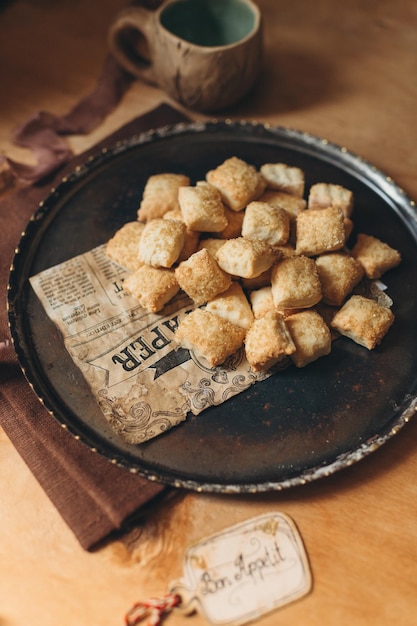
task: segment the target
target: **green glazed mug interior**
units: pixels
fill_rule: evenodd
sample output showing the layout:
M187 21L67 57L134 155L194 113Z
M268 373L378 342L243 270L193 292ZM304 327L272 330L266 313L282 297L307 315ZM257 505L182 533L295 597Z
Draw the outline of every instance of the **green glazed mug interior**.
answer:
M195 45L206 47L215 47L226 46L236 43L248 36L254 28L256 19L255 14L249 5L241 0L178 0L167 5L161 14L160 21L163 27L178 37Z

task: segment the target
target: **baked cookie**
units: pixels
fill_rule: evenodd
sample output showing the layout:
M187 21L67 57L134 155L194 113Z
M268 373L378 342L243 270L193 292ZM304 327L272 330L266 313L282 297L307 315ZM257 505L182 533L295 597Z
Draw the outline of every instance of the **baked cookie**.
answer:
M185 225L191 230L202 232L219 232L225 229L227 225L227 221L221 196L218 190L214 187L205 182L201 181L195 186L190 186L180 187L178 194L178 199Z
M266 286L270 286L271 280L272 270L272 266L266 270L259 275L253 278L242 278L241 281L243 287L248 291L259 289Z
M382 339L388 331L394 320L394 315L391 310L383 306L372 300L359 295L353 295L334 316L330 325L341 334L351 339L358 344L370 350L380 343Z
M106 245L106 252L107 256L120 265L130 271L134 271L139 268L142 264L139 259L139 244L145 224L135 221L124 224L113 236Z
M199 243L200 239L200 233L186 228L184 235L184 244L177 260L177 264L187 259L194 253L198 250Z
M201 238L197 247L197 251L203 249L207 249L210 254L215 258L219 249L220 249L225 242L221 239L213 237Z
M227 226L220 232L219 232L214 235L222 239L228 239L235 238L241 236L242 226L245 212L241 211L237 212L232 210L225 206L224 205L224 210L227 222Z
M186 261L181 262L175 270L175 276L180 286L187 295L198 305L205 303L226 290L230 285L232 280L230 275L222 270L217 262L207 249L203 249L191 255Z
M330 353L331 349L331 335L330 330L322 317L315 310L308 310L295 313L286 317L285 321L289 330L296 349L290 356L297 368L301 368L318 359Z
M340 249L344 246L346 238L346 232L344 222L344 216L342 210L337 207L328 207L321 209L309 209L298 214L296 220L296 252L298 255L315 256L327 252L335 251Z
M285 209L288 213L292 221L295 219L299 212L305 210L307 206L307 203L305 199L298 197L282 191L270 190L268 189L260 196L259 201L265 202L273 206Z
M340 208L346 217L350 217L353 211L354 199L352 191L336 184L322 183L316 183L310 187L308 199L308 209L320 209L330 207Z
M277 311L268 311L260 318L255 319L248 331L245 338L245 353L248 361L254 371L264 370L268 369L287 356L293 354L296 348L283 317Z
M294 196L302 198L304 193L305 180L304 173L300 168L288 165L284 163L266 163L260 167L260 172L265 180L268 188L274 190L278 190Z
M206 173L206 180L220 191L224 203L232 210L237 211L244 209L249 202L258 198L264 191L266 184L261 174L257 171L255 167L236 157L231 157L214 169Z
M324 254L316 258L316 265L321 283L323 298L323 302L330 305L338 306L342 304L345 299L364 276L365 273L363 268L357 260L347 254L339 252Z
M276 309L281 310L289 309L310 308L316 304L321 300L322 296L321 284L315 262L313 259L303 256L291 256L283 259L273 266L271 281L273 302Z
M281 254L267 243L262 241L240 237L225 241L217 253L217 259L220 266L224 271L232 275L244 278L255 278L270 268L274 262Z
M279 245L283 245L287 243L290 235L290 219L289 215L285 209L279 207L275 207L267 203L258 201L253 201L248 204L245 210L241 233L243 237L264 241L274 246Z
M253 314L255 319L258 319L264 316L267 312L275 310L272 294L272 289L270 285L268 285L251 291L249 296L251 304Z
M397 266L401 261L401 255L397 250L375 237L361 233L357 237L357 241L351 252L352 256L362 265L368 278L375 279L379 278L387 271Z
M243 328L247 330L252 323L254 318L251 307L245 294L240 284L233 281L229 288L209 301L206 306L206 310L230 322L235 325Z
M149 312L154 313L158 312L178 293L180 288L173 270L162 268L155 268L147 265L143 265L136 271L128 276L124 281L123 288L138 299L141 306Z
M178 203L178 191L179 187L191 184L188 176L182 174L166 173L151 175L146 182L137 216L139 221L144 222L163 217L167 211L176 210L179 208Z
M213 368L223 363L227 358L238 350L242 346L246 332L243 328L236 326L212 313L204 309L197 308L182 319L176 330L174 337L175 341L182 347L192 351L199 357L203 357L208 363Z
M161 267L170 268L177 260L184 246L186 228L185 224L176 220L157 218L146 223L139 244L139 259L142 263L156 267Z

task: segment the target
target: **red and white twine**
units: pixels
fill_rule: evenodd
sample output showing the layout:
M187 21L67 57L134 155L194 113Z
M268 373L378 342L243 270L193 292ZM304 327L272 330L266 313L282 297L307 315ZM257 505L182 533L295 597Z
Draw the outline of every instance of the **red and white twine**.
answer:
M148 618L147 626L159 626L163 616L181 603L181 598L178 594L170 593L160 598L151 598L145 601L139 602L134 604L125 617L125 622L126 626L135 626L144 619Z

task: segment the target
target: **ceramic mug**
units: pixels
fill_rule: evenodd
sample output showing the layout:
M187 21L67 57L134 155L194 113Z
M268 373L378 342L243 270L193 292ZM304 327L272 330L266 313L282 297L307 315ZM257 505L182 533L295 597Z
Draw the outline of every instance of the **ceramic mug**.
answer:
M259 8L250 0L167 0L155 12L140 6L129 7L117 16L109 31L109 45L112 53L121 66L134 75L149 83L158 85L170 96L187 107L203 112L218 111L236 103L252 88L258 76L262 60L262 22Z

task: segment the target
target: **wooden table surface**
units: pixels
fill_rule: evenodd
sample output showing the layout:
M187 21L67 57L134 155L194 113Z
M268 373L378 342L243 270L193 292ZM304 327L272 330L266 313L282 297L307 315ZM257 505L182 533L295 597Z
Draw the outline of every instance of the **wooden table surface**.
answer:
M170 500L156 518L93 554L83 551L3 432L0 436L0 626L92 626L116 626L134 601L165 592L170 581L181 575L182 557L187 546L230 525L268 511L280 511L291 516L301 533L310 560L314 582L310 595L259 620L259 625L324 626L347 625L410 626L417 621L417 423L415 419L381 449L350 468L302 488L274 494L236 497L190 493ZM417 199L417 4L411 0L350 0L341 4L328 0L285 2L259 0L265 22L265 67L258 89L244 102L227 113L227 117L250 119L298 128L347 147L390 175L412 198ZM62 115L93 87L106 51L106 33L113 18L124 5L124 0L103 0L99 3L76 0L18 0L0 4L0 150L16 159L32 162L32 154L11 144L11 130L40 108ZM70 144L78 154L131 119L169 99L158 89L135 82L116 110L90 136L70 138ZM184 623L184 618L174 613L165 622L173 626ZM196 626L206 622L196 614L185 621ZM204 116L188 112L196 120Z

